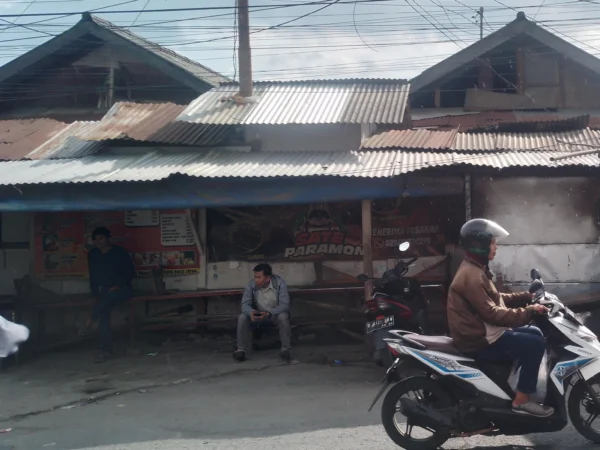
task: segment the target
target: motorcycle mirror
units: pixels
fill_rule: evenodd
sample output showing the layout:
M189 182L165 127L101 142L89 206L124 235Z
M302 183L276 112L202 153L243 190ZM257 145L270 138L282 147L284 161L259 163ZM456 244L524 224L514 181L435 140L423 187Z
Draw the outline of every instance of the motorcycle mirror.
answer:
M369 277L365 274L361 274L357 276L357 279L360 281L364 282L369 280Z
M407 240L399 245L399 250L403 252L407 251L410 247L410 244Z
M531 269L530 275L532 280L532 281L539 280L541 279L541 275L539 271L535 268Z
M537 292L544 287L544 282L539 279L535 279L531 284L529 290L530 293L535 293Z

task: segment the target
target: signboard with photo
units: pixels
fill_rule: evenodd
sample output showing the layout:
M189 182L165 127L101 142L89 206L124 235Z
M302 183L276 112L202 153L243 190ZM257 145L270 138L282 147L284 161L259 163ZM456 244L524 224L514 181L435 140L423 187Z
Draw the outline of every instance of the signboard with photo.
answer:
M362 215L360 202L342 202L344 203L301 205L274 207L224 208L208 210L209 258L211 262L238 260L255 261L264 260L279 261L350 260L360 260L362 256ZM457 236L464 214L462 197L446 197L442 198L409 198L375 201L372 210L373 259L383 259L398 258L398 244L406 240L412 243L409 252L403 255L426 256L444 255L448 232Z
M113 244L120 245L130 252L138 276L150 276L153 268L163 266L164 275L179 275L199 272L200 265L191 216L187 211L154 211L85 212L40 213L35 216L36 238L36 273L43 278L88 278L87 253L93 246L92 231L99 226L107 227L111 231Z

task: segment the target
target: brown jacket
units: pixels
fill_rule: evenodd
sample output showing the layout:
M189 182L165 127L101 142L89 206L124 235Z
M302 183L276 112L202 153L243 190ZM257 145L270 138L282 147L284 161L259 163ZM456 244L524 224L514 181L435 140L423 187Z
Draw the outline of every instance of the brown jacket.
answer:
M487 346L500 336L503 330L513 327L523 326L531 320L533 312L531 308L517 307L527 304L531 299L531 295L527 292L511 294L499 293L492 280L492 275L487 268L478 262L467 258L463 261L456 274L449 290L447 306L447 316L450 333L456 347L463 352L474 352ZM513 307L507 309L506 304Z

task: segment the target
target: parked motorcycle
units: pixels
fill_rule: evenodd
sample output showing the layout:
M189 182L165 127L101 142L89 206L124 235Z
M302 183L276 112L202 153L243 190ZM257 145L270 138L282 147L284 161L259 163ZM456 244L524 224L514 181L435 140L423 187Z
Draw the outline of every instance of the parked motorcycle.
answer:
M380 389L369 409L370 411L391 383L396 383L385 396L382 407L382 420L388 436L400 447L410 450L434 450L451 438L478 435L520 435L559 431L567 426L569 418L579 433L595 443L600 443L600 425L598 432L591 427L600 415L600 343L595 335L554 295L545 291L544 284L538 271L534 268L531 272L532 282L529 291L535 295L534 301L547 307L549 314L535 316L534 321L544 333L547 344L547 368L549 373L544 404L554 407L554 415L544 418L514 413L511 407L513 392L508 381L513 363L492 363L472 359L462 354L454 346L451 338L443 336L424 336L402 331L393 331L394 338L385 339L396 360L387 371ZM415 364L423 369L424 375L400 380L396 373L401 364ZM399 412L408 418L402 424L396 416ZM568 385L573 385L570 395L566 398ZM413 399L404 396L414 394Z
M365 274L358 275L357 279L364 282L373 280L375 289L371 299L366 300L366 331L368 348L373 349L373 359L378 365L388 367L393 362L393 358L386 349L385 338L389 337L389 332L393 327L424 334L429 334L429 330L427 318L427 305L422 293L420 284L415 278L405 277L410 267L417 259L416 257L406 261L400 260L393 269L386 271L380 279L369 277ZM400 252L406 252L410 246L409 242L403 242L399 247Z

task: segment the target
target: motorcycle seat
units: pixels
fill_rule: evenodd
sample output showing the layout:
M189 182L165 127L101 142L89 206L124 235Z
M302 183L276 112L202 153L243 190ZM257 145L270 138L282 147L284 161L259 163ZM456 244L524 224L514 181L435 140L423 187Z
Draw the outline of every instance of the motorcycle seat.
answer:
M454 355L461 356L465 356L454 346L452 337L442 336L434 336L415 334L410 334L406 336L414 341L423 345L429 350L442 352Z

